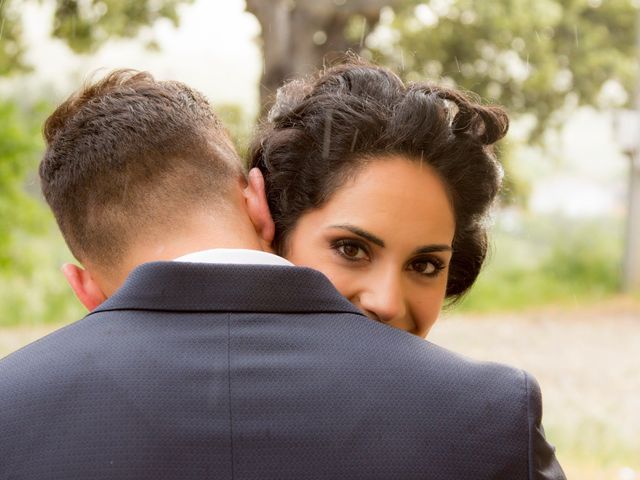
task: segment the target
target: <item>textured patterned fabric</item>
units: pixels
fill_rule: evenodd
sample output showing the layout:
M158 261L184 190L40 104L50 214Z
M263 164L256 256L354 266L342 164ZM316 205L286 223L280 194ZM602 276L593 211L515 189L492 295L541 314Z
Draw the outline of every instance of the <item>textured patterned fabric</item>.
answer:
M473 362L412 335L369 320L361 314L317 271L294 267L218 265L160 262L139 266L115 295L85 318L34 343L0 361L0 479L387 479L564 479L540 426L541 400L537 382L524 372L497 364Z

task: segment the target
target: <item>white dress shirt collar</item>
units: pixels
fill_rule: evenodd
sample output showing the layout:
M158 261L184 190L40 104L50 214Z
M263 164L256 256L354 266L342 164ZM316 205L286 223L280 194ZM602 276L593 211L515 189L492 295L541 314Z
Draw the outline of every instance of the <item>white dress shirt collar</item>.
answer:
M240 264L294 266L291 262L279 256L263 251L247 249L235 249L217 248L190 253L177 258L173 261L196 263L231 264Z

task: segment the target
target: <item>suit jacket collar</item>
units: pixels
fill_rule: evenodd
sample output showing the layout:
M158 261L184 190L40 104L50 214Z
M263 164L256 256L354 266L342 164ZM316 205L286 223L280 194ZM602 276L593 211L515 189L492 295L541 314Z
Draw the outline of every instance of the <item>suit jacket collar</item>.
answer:
M211 264L171 262L151 262L139 266L131 272L123 286L91 313L116 310L193 311L264 312L338 312L363 314L340 294L323 274L310 268L266 265Z

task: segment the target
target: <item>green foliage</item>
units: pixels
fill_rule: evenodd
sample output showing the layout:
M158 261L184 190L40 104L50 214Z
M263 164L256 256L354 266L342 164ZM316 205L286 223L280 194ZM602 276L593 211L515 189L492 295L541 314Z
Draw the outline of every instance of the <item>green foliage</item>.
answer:
M35 171L43 145L39 134L44 115L44 105L23 109L14 103L0 101L0 154L0 272L12 269L27 268L23 255L20 254L22 246L18 239L22 234L42 234L46 216L45 210L40 202L25 190L25 186L35 191L39 190L35 176Z
M110 39L134 37L142 28L151 25L159 19L167 19L174 24L178 23L177 9L179 5L192 2L194 0L138 0L134 1L112 0L55 0L55 9L52 33L54 37L64 40L76 53L91 53ZM38 0L0 0L0 76L21 72L31 68L24 61L24 47L19 9L19 4L28 1L34 2ZM148 46L154 46L152 40Z
M0 229L0 324L67 321L81 316L83 311L58 270L59 265L71 257L58 232L52 217L38 197L36 167L43 148L39 132L45 117L43 106L23 109L13 102L0 100ZM73 50L80 53L88 53L94 51L109 39L134 36L143 28L162 18L178 23L177 6L193 0L145 0L133 1L111 0L55 0L53 35L66 41ZM0 77L30 70L24 59L24 45L19 0L0 0Z
M484 1L462 0L406 0L401 8L397 8L395 19L387 26L397 33L393 41L378 45L373 49L378 58L399 71L408 79L428 77L450 81L487 99L506 105L513 115L532 113L538 121L531 138L537 139L550 122L560 122L559 112L569 103L596 105L603 85L608 81L618 81L628 92L632 92L638 71L635 49L635 26L638 6L631 0L546 0L540 1L518 0Z
M622 228L619 222L608 219L601 219L590 221L547 217L541 218L525 217L521 225L507 229L499 224L491 235L494 247L486 266L472 290L457 307L464 311L474 311L481 312L503 310L516 310L554 303L571 304L577 302L596 301L614 293L619 285L621 262Z
M73 0L57 0L53 28L53 36L65 40L74 51L80 53L90 53L106 41L115 37L133 37L139 32L141 28L152 24L160 18L165 18L171 21L176 26L178 22L177 6L186 2L190 2L194 0L143 0L133 1L111 0L93 0L89 1Z
M517 169L517 164L518 144L513 142L505 141L500 141L497 146L496 150L496 154L505 172L502 183L502 187L499 193L501 201L505 205L526 205L531 189L529 181L523 173Z
M24 53L24 45L22 41L22 26L19 20L19 14L18 10L14 5L7 1L0 1L0 76L6 75L10 73L29 70L22 60Z
M20 251L16 253L15 262L11 270L0 272L0 327L16 325L33 325L51 323L67 323L81 318L86 312L74 295L60 271L61 264L73 260L51 216L44 219L49 227L39 235L18 235ZM26 265L18 266L20 258Z
M39 132L49 107L44 104L23 108L10 101L0 101L0 213L0 327L17 323L28 324L51 321L56 322L78 318L82 315L82 310L60 272L59 267L63 262L71 259L53 219L38 194L37 168L44 146Z
M226 128L234 143L241 158L245 158L250 141L252 132L251 128L252 120L247 118L246 114L241 106L236 104L222 104L214 106L214 110Z

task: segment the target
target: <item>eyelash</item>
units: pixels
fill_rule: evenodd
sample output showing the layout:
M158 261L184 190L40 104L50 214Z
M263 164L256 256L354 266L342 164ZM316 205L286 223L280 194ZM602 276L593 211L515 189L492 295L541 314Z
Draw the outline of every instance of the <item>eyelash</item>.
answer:
M344 259L350 262L359 262L365 259L360 258L356 258L346 255L341 249L344 247L354 247L364 252L368 259L370 257L370 253L367 245L362 242L356 240L343 238L331 242L331 248L340 256Z
M363 242L353 239L343 238L331 241L331 247L336 253L338 255L346 261L355 263L368 260L371 256L368 246ZM439 275L441 271L446 268L446 264L441 260L435 256L427 256L413 259L409 264L409 270L414 272L422 277L433 278ZM356 258L347 255L341 250L345 247L354 247L365 253L366 258ZM427 263L433 265L435 271L428 273L422 273L411 266L418 263Z
M418 271L413 268L410 269L418 274L425 277L432 278L438 276L441 271L445 269L446 266L444 262L438 258L434 256L429 257L423 257L414 259L410 264L410 265L418 263L427 263L433 265L435 271L428 273L422 273Z

